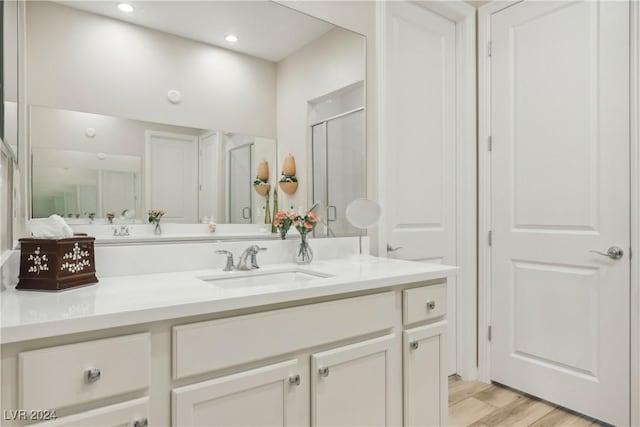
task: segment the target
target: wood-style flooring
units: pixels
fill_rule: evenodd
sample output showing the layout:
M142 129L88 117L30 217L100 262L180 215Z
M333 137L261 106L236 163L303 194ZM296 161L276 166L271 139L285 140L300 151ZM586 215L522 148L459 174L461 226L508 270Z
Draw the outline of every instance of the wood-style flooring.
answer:
M539 399L516 391L498 384L488 384L472 381L463 381L457 376L451 376L449 380L449 426L460 426L487 427L491 426L542 427L568 426L573 427L585 427L608 426L606 424Z

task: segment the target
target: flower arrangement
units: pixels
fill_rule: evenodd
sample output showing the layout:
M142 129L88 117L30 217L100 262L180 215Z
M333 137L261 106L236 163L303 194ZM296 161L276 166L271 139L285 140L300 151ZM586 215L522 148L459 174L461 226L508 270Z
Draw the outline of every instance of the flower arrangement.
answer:
M148 222L154 224L159 224L161 219L165 214L166 213L164 210L158 209L150 209L148 212Z
M296 258L296 262L299 264L309 264L313 258L313 252L307 241L307 233L311 232L315 227L318 221L318 217L316 213L312 211L309 211L302 215L297 215L294 217L292 225L297 229L301 237L301 243Z
M112 224L115 217L115 216L114 212L106 212L106 217L109 223Z
M293 218L293 226L298 230L301 235L305 235L314 229L318 221L318 217L316 213L312 211L309 211L302 215L298 215Z
M297 217L296 213L280 211L276 213L273 225L275 226L280 234L282 240L285 240L288 231L293 223Z

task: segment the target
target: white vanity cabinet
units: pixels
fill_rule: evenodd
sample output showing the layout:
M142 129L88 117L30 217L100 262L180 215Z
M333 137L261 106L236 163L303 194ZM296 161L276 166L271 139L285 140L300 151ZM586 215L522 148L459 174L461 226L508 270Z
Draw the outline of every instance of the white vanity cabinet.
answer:
M447 329L446 313L447 299L446 283L403 290L403 322L405 326L403 337L403 408L404 426L442 426L447 425L448 406L447 351L446 333Z
M267 309L256 307L189 318L169 319L151 323L57 338L47 338L44 346L37 340L2 345L2 410L31 409L58 410L59 419L41 424L47 426L163 426L183 427L199 425L217 426L426 426L447 425L446 284L442 277L428 282L410 283L271 306ZM23 426L35 420L5 420L2 425ZM97 368L96 378L90 375Z
M304 422L298 415L298 401L305 398L300 391L301 377L297 360L289 360L284 362L270 365L175 389L172 393L172 425L177 426L194 426L198 425L217 426L297 426Z
M447 322L441 321L436 323L407 330L403 334L403 366L404 426L447 426L448 394L446 338Z
M399 350L394 348L394 334L381 337L311 355L311 395L312 409L311 426L385 426L390 424L388 411L389 407L389 398L392 392L389 381L391 367L394 355Z

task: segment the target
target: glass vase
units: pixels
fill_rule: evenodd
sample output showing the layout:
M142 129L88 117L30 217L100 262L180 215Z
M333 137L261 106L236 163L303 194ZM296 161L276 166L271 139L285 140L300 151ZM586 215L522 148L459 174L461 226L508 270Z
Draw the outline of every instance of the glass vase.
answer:
M274 188L273 197L273 217L272 215L273 220L271 224L272 226L272 233L276 233L277 229L275 225L275 219L278 212L278 199L277 188Z
M286 239L286 235L288 230L283 227L282 228L278 228L278 230L280 234L281 239L284 240Z
M270 207L270 203L269 196L268 194L266 198L265 215L265 224L272 226L271 212Z
M306 233L301 234L301 241L298 249L296 255L296 263L303 265L310 264L313 259L313 252L308 242L308 237Z
M159 221L158 223L157 221L155 224L154 230L154 234L157 235L161 235L162 233L162 232Z

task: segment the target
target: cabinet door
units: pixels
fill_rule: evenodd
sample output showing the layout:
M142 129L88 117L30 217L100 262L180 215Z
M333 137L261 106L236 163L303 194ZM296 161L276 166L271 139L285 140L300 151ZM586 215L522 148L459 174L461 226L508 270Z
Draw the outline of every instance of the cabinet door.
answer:
M390 361L394 334L382 337L312 355L311 365L312 407L312 426L384 426L388 424L389 388L389 379Z
M300 417L296 409L296 401L305 398L300 393L299 381L295 379L300 374L297 359L242 372L216 379L174 389L172 393L173 417L173 425L182 427L191 426L272 426L283 426L300 425Z
M403 381L404 387L404 426L447 426L447 352L446 335L447 321L442 321L436 323L407 330L403 333L404 375Z
M149 398L145 397L139 399L103 407L85 412L56 419L52 421L36 424L40 427L143 427L147 427L149 424L148 418L149 414Z

